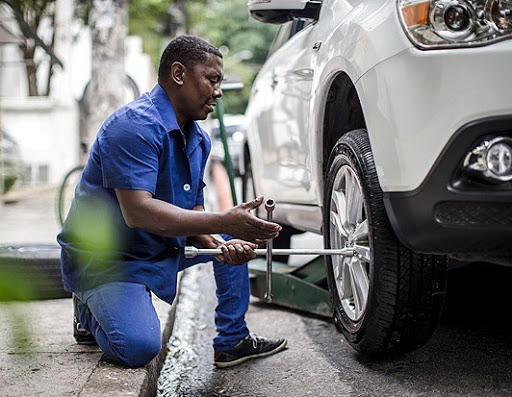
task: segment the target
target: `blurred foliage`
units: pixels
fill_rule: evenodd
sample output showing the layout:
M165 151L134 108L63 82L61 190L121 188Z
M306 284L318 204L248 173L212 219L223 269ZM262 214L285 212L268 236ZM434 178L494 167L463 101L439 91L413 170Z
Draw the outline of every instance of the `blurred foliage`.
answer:
M278 27L274 25L264 24L256 21L250 17L245 0L212 0L201 10L201 4L190 3L190 8L195 8L194 12L189 13L192 17L191 25L195 34L208 40L223 51L226 81L241 81L244 85L242 92L224 92L223 102L226 112L231 114L244 113L248 100L253 82L259 69L266 59L268 51Z
M129 33L143 38L143 51L150 55L153 65L157 69L162 48L162 38L168 16L168 10L170 6L169 0L140 0L136 1L131 1L128 8L129 14Z
M260 65L265 61L269 47L277 29L276 25L263 24L252 19L249 14L245 0L210 0L207 5L193 2L187 3L190 8L191 21L190 25L196 34L207 39L218 47L226 46L229 51L227 55L253 64ZM244 59L247 55L247 51L252 52L252 58Z
M130 34L142 36L144 44L144 51L150 55L156 71L158 65L160 54L170 37L165 37L166 33L175 30L167 25L174 23L170 15L174 7L184 6L184 15L186 19L182 27L185 32L199 36L209 41L223 52L226 81L241 81L245 86L241 92L226 92L223 101L227 113L243 113L246 107L252 84L257 73L267 56L268 51L278 27L257 22L250 17L245 0L189 0L185 2L170 2L166 0L139 0L130 2L129 7L129 28Z
M29 301L37 298L36 290L34 286L35 281L35 277L44 277L42 273L34 275L27 276L14 260L12 262L2 263L0 270L0 302L13 301Z
M120 224L124 223L120 214L114 215L111 210L114 204L105 204L100 201L93 200L90 202L81 204L79 212L80 216L76 218L72 217L68 218L68 227L72 230L73 236L77 250L77 259L79 266L85 266L93 274L100 274L107 269L113 261L119 260L119 254L121 251L121 244L119 230L122 230ZM108 197L103 200L110 200Z

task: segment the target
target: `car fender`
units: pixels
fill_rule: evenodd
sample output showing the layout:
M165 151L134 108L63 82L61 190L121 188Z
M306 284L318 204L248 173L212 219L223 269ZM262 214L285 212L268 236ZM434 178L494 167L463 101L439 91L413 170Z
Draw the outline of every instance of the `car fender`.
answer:
M401 29L400 23L394 1L377 1L371 4L360 4L347 11L342 9L347 2L326 2L322 9L321 18L339 19L338 24L333 24L322 22L322 26L331 26L336 25L334 29L320 29L314 34L318 37L325 37L317 56L313 57L312 67L315 71L310 112L310 142L312 149L312 163L315 169L314 173L317 177L317 189L321 203L323 172L323 140L324 116L328 93L334 80L340 73L344 73L349 77L356 88L365 117L372 117L371 112L365 108L368 102L380 98L366 98L369 94L365 91L365 87L357 84L360 78L377 65L413 46ZM370 138L370 142L374 142L378 129L368 131ZM339 21L340 11L344 11L344 17ZM348 41L351 45L339 45Z

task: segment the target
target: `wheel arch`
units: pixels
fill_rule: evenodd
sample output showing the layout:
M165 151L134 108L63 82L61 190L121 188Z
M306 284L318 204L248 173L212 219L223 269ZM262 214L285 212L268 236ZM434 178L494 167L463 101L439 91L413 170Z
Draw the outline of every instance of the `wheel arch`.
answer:
M325 175L329 166L329 160L331 152L340 138L347 133L353 130L362 129L366 129L366 123L361 102L354 83L348 74L344 72L339 72L333 80L327 92L325 103L323 120L322 125L321 147L319 148L321 165L318 170L322 174L317 176L319 181L325 181ZM325 193L322 187L319 193L321 194L320 202L323 203Z
M320 176L322 181L327 170L329 158L332 150L340 138L349 131L366 128L366 124L361 103L355 86L350 77L345 73L341 71L333 80L328 90L325 105L322 129L322 138L321 157L322 165L321 169L322 175Z

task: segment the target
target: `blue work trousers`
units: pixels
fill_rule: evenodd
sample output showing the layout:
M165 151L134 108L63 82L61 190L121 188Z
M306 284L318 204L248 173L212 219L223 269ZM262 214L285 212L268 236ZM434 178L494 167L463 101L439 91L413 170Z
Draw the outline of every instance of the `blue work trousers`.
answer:
M79 311L79 320L83 328L92 333L103 353L125 365L132 367L143 366L152 360L161 350L161 337L160 322L152 302L151 292L145 285L133 283L108 283L92 289L75 293L80 300ZM243 338L249 334L245 320L245 314L248 309L250 294L249 276L247 264L236 266L221 263L209 256L198 256L194 258L181 258L179 270L183 270L195 264L213 261L214 274L217 288L216 292L218 303L215 310L215 322L217 333L213 343L215 352L230 350Z

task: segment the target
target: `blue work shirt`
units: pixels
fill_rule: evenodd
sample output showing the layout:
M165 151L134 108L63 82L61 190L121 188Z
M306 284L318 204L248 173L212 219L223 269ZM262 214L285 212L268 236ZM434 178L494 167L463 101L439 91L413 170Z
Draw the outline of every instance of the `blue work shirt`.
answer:
M159 297L170 303L174 297L180 254L177 249L186 245L186 237L170 238L150 233L137 228L129 228L124 221L114 188L149 191L155 198L188 210L195 206L204 204L203 190L204 186L203 176L211 145L210 137L193 121L187 124L187 143L185 147L183 132L178 125L172 104L161 86L157 84L152 90L113 113L103 124L90 150L90 154L68 215L57 240L62 247L62 270L64 285L67 291L82 291L110 282L131 282L144 284Z

